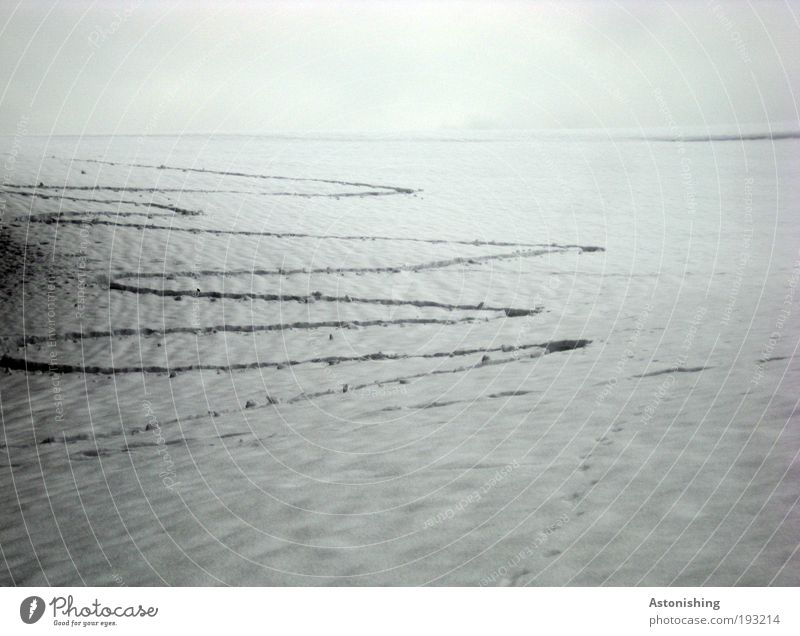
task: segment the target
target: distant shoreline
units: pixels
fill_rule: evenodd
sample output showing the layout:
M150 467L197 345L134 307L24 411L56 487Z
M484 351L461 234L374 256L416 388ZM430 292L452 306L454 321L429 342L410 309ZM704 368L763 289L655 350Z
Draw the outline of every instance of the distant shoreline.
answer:
M427 142L458 143L552 141L620 142L633 141L674 142L755 141L775 141L800 138L800 130L759 130L743 132L732 131L709 133L700 133L693 127L685 135L663 130L655 131L640 131L613 129L570 129L548 130L510 129L481 129L394 132L370 131L340 131L276 132L268 133L206 132L143 134L134 133L48 134L27 134L32 138L153 138L242 138L284 141L337 142ZM14 137L14 133L0 134L0 138Z

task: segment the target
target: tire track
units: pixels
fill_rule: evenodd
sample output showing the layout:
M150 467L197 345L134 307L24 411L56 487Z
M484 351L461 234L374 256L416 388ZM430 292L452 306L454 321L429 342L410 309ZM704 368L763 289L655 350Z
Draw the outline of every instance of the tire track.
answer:
M712 367L704 366L692 367L677 366L664 369L633 376L637 378L643 378L654 377L667 374L678 373L695 373L714 368Z
M361 297L324 295L316 292L309 295L291 294L277 294L242 292L230 292L164 289L152 288L124 284L112 280L109 284L110 289L129 293L146 294L164 297L183 297L246 300L260 300L268 302L296 302L304 304L320 302L352 303L397 306L431 307L450 311L459 310L470 311L503 312L509 317L515 317L531 315L541 312L542 308L525 309L521 308L487 306L482 303L476 304L453 304L430 300L406 300L379 298L365 298Z
M91 339L142 336L161 336L175 334L200 335L215 335L219 333L252 333L295 330L310 330L326 328L342 329L398 326L403 325L451 325L480 322L485 322L502 318L503 316L479 318L469 316L464 318L452 319L416 318L385 320L361 320L279 323L259 325L239 325L227 324L203 327L180 326L161 329L144 327L138 328L122 328L111 330L96 330L81 332L67 332L62 334L40 335L29 335L17 341L19 345L39 344L51 341L77 341Z
M135 373L172 374L206 370L211 371L231 371L270 368L280 369L309 364L325 364L332 365L351 362L387 361L448 358L459 357L496 352L518 352L538 348L541 355L586 347L592 341L581 339L579 340L561 340L542 343L463 349L422 354L397 354L380 352L350 356L328 356L311 358L303 360L261 361L225 365L203 364L182 365L171 367L152 365L140 366L105 367L90 365L76 365L64 363L49 363L4 355L0 356L0 367L13 371L39 372L55 374L81 373L86 374L114 375ZM455 369L438 370L380 382L372 382L354 386L353 390L381 383L399 382L402 380L443 373L454 373L478 367L495 365L518 360L520 355L496 360L484 359L479 363ZM296 401L302 397L298 396L288 402ZM331 393L327 391L319 394L324 395Z
M206 194L228 194L258 196L279 196L309 198L319 197L328 198L339 198L377 196L389 196L397 193L389 191L370 190L359 192L340 192L320 193L308 192L274 191L270 192L264 191L228 190L206 189L178 188L133 187L119 186L83 186L16 184L6 184L6 188L21 188L36 191L24 193L29 196L34 196L43 190L54 191L103 191L125 193L133 193L138 192L154 194L179 193ZM38 194L44 198L49 198L49 195Z
M167 274L163 272L128 272L116 275L115 280L134 278L154 278L179 277L194 278L209 277L264 276L282 276L320 274L372 273L387 274L395 274L405 272L415 272L445 268L458 264L473 265L495 260L505 260L517 258L529 258L566 250L553 248L544 250L520 250L506 253L477 256L457 257L415 264L375 267L306 268L282 269L194 270L172 271Z
M261 174L214 170L201 168L168 166L163 164L157 166L149 164L117 162L93 159L70 159L71 162L79 162L117 166L198 173L259 179L319 183L368 188L375 190L388 190L398 194L413 194L419 190L388 185L379 185L368 183L329 179L302 177L291 177L276 175L267 175Z
M35 222L47 224L53 224L60 223L68 219L63 218L64 216L94 218L98 216L117 217L173 218L173 214L162 212L139 212L107 210L97 211L79 211L61 210L58 212L52 212L40 213L32 215L17 215L11 219L17 221Z
M122 199L99 199L59 195L55 194L43 194L39 192L28 192L17 190L12 190L4 189L4 193L18 195L32 198L53 199L57 199L60 201L68 201L89 203L112 204L124 204L136 206L143 206L167 210L183 216L198 216L203 214L203 211L191 210L172 205L155 203L155 202L138 201Z
M512 390L493 393L468 399L460 399L444 401L432 401L409 406L403 406L395 405L382 408L379 412L390 412L408 410L418 410L447 407L456 404L471 404L477 402L495 399L514 397L520 397L538 392L531 390ZM375 425L373 424L367 424L355 430Z
M537 358L547 354L581 349L591 344L591 340L560 340L543 343L523 345L514 349L507 346L498 348L503 351L538 348L538 351L525 355L485 361L452 369L444 369L360 384L352 387L350 391L355 392L374 386L399 383L404 384L414 379L434 375L465 372L473 369ZM101 439L112 439L120 436L120 432L102 432L70 434L63 432L37 440L36 445L64 444ZM239 412L244 409L253 410L274 406L282 402L269 395L264 403L233 409L214 410L201 414L188 415L162 422L162 426ZM314 393L301 393L282 403L287 404L334 395L347 395L339 391L333 389ZM480 401L508 397L520 397L536 392L528 390L499 391L476 399ZM472 402L476 400L455 400L446 402L431 402L406 408L414 409L443 407L462 402ZM0 449L9 448L32 448L33 444L23 443L0 444ZM499 350L497 348L465 351L462 355ZM251 435L252 431L240 433L227 433L219 437L245 435ZM404 407L386 407L383 411L399 410ZM133 429L132 436L149 429ZM185 439L172 440L172 443L184 443ZM449 353L428 355L449 356ZM0 359L1 366L6 356ZM358 428L365 428L372 425L365 425Z
M305 238L326 240L408 242L443 245L463 245L481 247L487 246L498 247L545 248L577 249L581 252L603 252L605 248L598 246L572 244L544 243L511 242L488 240L477 240L430 239L413 237L396 237L376 235L329 235L293 232L279 232L244 230L226 230L207 228L179 227L180 226L131 223L118 223L110 221L98 220L66 219L61 222L82 225L104 225L145 230L164 230L174 232L185 232L198 234L231 235L283 238ZM31 217L30 222L36 222L35 217Z
M496 359L486 359L486 355L479 363L448 369L436 369L432 371L413 374L398 377L387 380L374 381L348 387L348 391L358 391L366 388L388 384L405 384L416 379L438 375L461 373L480 368L501 365L539 357L553 353L575 350L588 346L593 341L584 339L576 340L560 340L543 343L514 346L505 345L500 347L469 350L459 355L468 355L501 351L508 352L518 352L533 349L538 349L537 351L523 355L517 355ZM290 399L285 403L289 404L340 393L330 388L329 390L312 393L302 393ZM262 406L270 406L273 402L269 401ZM439 355L439 357L448 356L447 352Z

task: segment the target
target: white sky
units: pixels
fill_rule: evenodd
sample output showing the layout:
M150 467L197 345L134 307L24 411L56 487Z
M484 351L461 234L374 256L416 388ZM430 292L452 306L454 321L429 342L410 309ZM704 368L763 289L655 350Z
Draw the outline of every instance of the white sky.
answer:
M3 1L0 6L0 133L13 134L21 122L30 133L47 134L225 132L258 133L336 129L390 131L454 128L614 128L797 123L800 92L800 7L787 2L734 2L719 0L662 4L601 2L538 3L534 2L156 2L152 0L31 2Z

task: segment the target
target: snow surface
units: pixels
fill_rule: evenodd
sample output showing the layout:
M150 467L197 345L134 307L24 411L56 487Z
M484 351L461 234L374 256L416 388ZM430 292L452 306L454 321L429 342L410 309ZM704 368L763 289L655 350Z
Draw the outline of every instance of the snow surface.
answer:
M443 136L155 137L5 138L0 243L2 345L0 471L0 584L261 585L796 585L800 583L798 476L797 358L800 262L800 142L795 138L704 141L472 133Z

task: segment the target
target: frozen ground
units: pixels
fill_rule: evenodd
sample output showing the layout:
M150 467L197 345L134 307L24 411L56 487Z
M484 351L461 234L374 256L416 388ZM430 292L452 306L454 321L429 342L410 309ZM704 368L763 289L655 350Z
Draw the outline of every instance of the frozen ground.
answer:
M0 239L1 297L0 584L573 585L796 585L800 583L798 366L800 143L796 138L698 141L461 134L452 136L279 138L5 138Z

